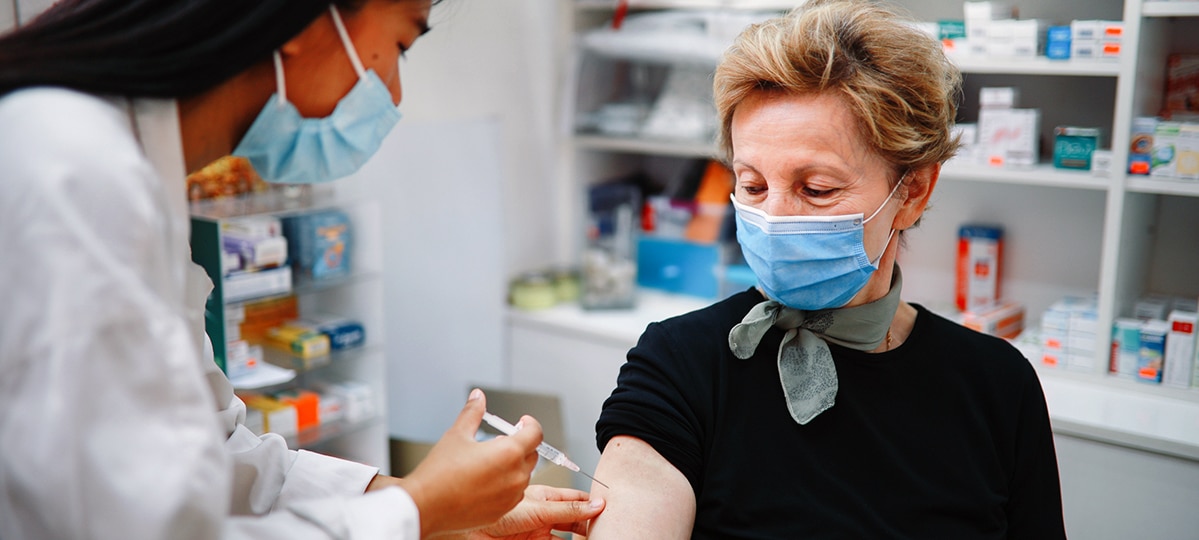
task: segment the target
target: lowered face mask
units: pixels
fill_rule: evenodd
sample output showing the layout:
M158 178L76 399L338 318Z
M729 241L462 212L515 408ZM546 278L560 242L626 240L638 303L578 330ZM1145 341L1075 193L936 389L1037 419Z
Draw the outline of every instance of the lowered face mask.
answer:
M864 218L862 213L836 216L771 216L760 210L742 204L732 197L736 213L737 237L746 261L757 278L759 286L766 296L791 308L810 311L843 307L862 289L878 266L882 253L872 260L867 254L864 243L864 225L878 214L891 199L903 179L901 178L886 199L870 217ZM889 244L894 232L893 228L885 245Z
M359 79L349 93L340 100L331 114L324 118L304 118L287 99L281 59L277 50L274 54L277 92L270 98L232 154L248 159L260 176L267 182L301 184L327 182L356 172L378 149L382 142L401 116L387 87L373 70L365 71L335 6L330 6L333 22Z

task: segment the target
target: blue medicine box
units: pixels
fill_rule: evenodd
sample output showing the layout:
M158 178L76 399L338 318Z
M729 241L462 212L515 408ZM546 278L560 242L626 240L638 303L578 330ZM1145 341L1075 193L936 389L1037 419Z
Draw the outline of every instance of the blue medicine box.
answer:
M1071 48L1071 26L1052 26L1047 29L1047 34L1045 50L1046 57L1053 59L1069 59Z
M294 272L300 277L316 281L348 276L351 271L352 247L352 224L347 214L339 210L326 210L283 218L283 231L288 240L288 258L291 262Z
M721 249L719 244L702 244L679 239L643 236L638 239L637 258L637 282L639 286L704 298L715 299L720 294L719 271Z

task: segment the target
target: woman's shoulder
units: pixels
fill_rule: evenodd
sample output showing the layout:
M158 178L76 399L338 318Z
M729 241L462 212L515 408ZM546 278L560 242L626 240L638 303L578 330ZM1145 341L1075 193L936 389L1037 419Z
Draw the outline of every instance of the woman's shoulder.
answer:
M26 156L27 159L53 157L69 162L78 160L99 159L109 160L130 153L140 153L127 112L116 98L106 98L69 89L53 87L33 87L19 90L0 96L0 136L11 157Z
M50 180L95 176L109 171L112 181L130 181L136 176L128 173L143 166L145 159L132 128L130 118L118 99L101 97L68 89L51 87L38 87L19 90L0 96L0 149L0 161L6 169L6 177L13 182L23 182L29 189L54 190L62 187L89 189L88 185L61 186Z
M946 362L963 370L977 372L984 377L994 377L998 376L1018 379L1030 376L1036 378L1035 371L1031 364L1017 348L1005 339L973 330L935 313L921 305L913 304L918 313L917 320L920 347Z

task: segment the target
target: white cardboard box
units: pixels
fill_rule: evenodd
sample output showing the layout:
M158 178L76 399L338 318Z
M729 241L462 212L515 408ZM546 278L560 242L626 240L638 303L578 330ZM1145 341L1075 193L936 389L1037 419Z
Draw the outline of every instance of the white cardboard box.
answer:
M1171 312L1167 320L1170 326L1170 330L1166 340L1166 349L1164 361L1163 385L1185 388L1189 387L1194 367L1196 336L1195 328L1199 321L1199 314L1175 310Z

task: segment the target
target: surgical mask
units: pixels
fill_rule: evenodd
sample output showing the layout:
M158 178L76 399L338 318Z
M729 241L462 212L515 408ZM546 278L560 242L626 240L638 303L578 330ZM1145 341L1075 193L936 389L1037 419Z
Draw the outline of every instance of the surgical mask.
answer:
M815 310L838 308L848 303L865 285L878 266L882 253L872 260L867 254L864 243L864 226L884 208L902 182L902 177L886 199L870 217L864 219L862 213L836 216L771 216L760 210L742 204L732 197L736 213L737 237L746 260L766 296L794 309ZM893 228L885 245L889 244L894 234Z
M333 22L359 79L349 93L340 100L331 114L324 118L304 118L287 98L281 58L277 50L273 55L278 92L270 98L233 153L248 159L260 176L268 182L301 184L327 182L356 172L378 149L401 115L392 101L391 93L375 72L365 70L350 39L337 9L330 5Z

